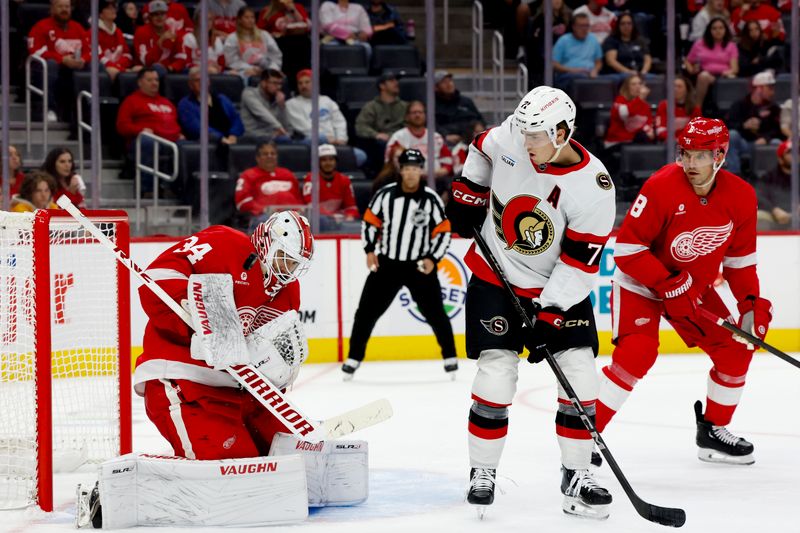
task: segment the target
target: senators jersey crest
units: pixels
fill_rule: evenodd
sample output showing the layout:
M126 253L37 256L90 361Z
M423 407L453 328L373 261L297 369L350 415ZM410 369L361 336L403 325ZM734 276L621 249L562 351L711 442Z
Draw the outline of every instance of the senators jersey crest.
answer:
M506 250L513 250L524 255L537 255L547 250L553 244L555 232L552 220L542 211L537 207L541 201L538 197L527 195L520 195L512 197L505 205L493 192L491 197L492 217L495 231L499 239L505 244Z

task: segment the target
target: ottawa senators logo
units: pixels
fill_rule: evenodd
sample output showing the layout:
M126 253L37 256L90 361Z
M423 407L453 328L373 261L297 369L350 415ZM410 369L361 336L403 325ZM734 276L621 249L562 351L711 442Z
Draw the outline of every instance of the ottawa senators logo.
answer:
M493 220L497 236L506 246L507 251L511 249L523 255L537 255L547 250L554 241L554 226L549 217L537 207L542 200L533 196L521 195L511 198L504 206L493 192L491 200Z

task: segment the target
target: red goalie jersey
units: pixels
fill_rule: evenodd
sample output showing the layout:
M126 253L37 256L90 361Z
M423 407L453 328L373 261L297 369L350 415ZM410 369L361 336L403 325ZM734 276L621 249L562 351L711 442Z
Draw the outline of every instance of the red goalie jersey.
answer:
M245 336L289 309L299 310L300 290L296 280L285 286L273 299L265 293L264 278L259 261L247 261L256 251L248 235L224 226L212 226L187 238L166 250L147 268L146 273L178 303L187 298L188 279L191 274L231 274L234 284L234 297ZM134 382L137 393L143 394L145 382L155 379L179 379L212 386L237 387L236 381L224 371L215 370L190 355L191 328L146 287L142 286L139 290L142 306L149 319L144 333L144 350L137 360Z
M694 192L681 167L671 163L659 170L645 183L623 222L615 245L615 260L618 267L614 275L614 281L626 289L652 299L659 299L651 289L677 271L686 271L692 276L695 285L703 292L714 283L722 264L723 274L738 302L749 295L759 296L759 284L756 272L756 238L757 202L754 189L742 179L725 170L719 170L714 187L706 197L700 197Z

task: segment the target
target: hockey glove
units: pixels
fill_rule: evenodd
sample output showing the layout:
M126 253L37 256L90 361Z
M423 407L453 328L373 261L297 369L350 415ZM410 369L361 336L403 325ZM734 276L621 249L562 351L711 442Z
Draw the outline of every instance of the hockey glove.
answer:
M472 236L475 227L480 228L484 222L489 203L489 188L478 185L460 176L452 182L452 197L446 208L446 215L450 222L452 231L468 238Z
M528 361L531 363L537 363L543 361L546 357L548 345L552 344L556 339L557 334L563 326L564 318L563 311L555 307L543 307L538 313L531 332L526 344L529 350Z
M740 317L737 326L741 329L762 340L764 339L769 328L769 324L772 318L772 305L770 301L763 298L757 297L750 295L737 304L738 309L740 313ZM747 345L747 350L754 350L757 348L744 338L734 334L733 337L736 341Z
M687 318L691 320L695 318L698 306L700 302L699 293L698 289L693 285L693 280L691 276L688 272L682 271L671 276L654 287L655 292L662 298L664 307L664 313L668 318L675 319Z

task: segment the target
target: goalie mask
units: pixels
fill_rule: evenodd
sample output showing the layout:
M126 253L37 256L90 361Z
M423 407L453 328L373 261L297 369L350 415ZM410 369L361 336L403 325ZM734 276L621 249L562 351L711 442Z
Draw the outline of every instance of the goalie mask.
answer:
M542 139L542 146L549 142L556 150L549 161L553 161L559 156L560 152L568 143L574 131L574 126L576 115L576 109L574 103L564 91L547 86L539 86L530 91L521 101L514 112L513 124L520 130L523 135ZM566 129L567 133L563 142L559 144L557 138L557 132L559 128Z
M309 268L314 246L314 242L310 226L306 218L292 211L282 211L274 214L266 221L259 224L251 236L251 241L255 248L264 274L264 283L267 294L274 296L279 290L304 274Z

